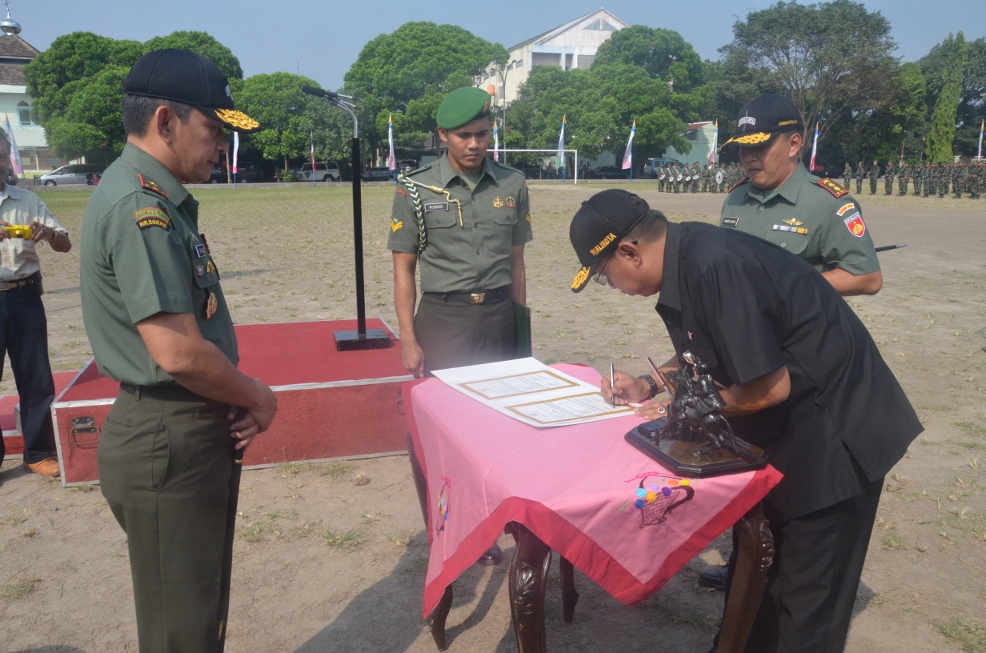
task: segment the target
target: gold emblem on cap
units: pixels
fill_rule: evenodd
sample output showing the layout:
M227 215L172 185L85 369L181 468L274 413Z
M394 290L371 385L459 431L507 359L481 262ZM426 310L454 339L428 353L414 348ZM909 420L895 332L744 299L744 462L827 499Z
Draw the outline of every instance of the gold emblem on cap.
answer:
M498 209L503 207L504 205L504 201L498 196L494 199L493 203L493 207Z
M771 134L767 133L759 132L732 138L724 144L737 143L747 145L753 145L765 142L771 138Z
M589 267L582 267L575 276L571 285L571 289L577 289L583 285L587 280L589 276Z
M219 119L237 129L245 131L250 131L259 127L260 123L246 115L245 113L236 110L224 109L216 109L215 113Z
M792 226L800 226L804 224L804 223L794 218L793 218L786 220L782 220L783 223Z

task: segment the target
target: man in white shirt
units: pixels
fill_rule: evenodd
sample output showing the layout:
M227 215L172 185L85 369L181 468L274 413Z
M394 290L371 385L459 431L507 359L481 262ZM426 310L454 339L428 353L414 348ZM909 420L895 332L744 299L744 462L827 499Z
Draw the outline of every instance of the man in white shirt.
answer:
M4 131L0 130L0 377L3 370L3 353L8 355L19 397L22 429L24 440L24 466L37 474L56 477L59 473L49 408L54 398L54 384L48 357L47 320L41 297L43 293L37 244L46 241L55 252L68 252L72 246L67 231L51 214L38 196L31 192L5 183L10 165L10 144ZM23 233L14 227L28 227L31 234ZM0 438L0 463L4 453Z

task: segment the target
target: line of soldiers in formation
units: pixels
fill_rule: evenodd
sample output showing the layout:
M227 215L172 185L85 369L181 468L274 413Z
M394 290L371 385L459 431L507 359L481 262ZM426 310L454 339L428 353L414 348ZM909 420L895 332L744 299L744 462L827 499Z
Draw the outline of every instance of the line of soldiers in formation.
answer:
M658 181L659 192L688 192L695 193L700 192L723 193L745 177L745 170L737 163L705 165L701 170L698 163L690 165L660 164L654 168L650 176Z
M986 162L980 161L945 163L911 164L905 161L897 167L891 160L882 171L884 180L884 193L891 196L895 177L898 185L898 193L901 197L907 194L909 183L913 185L913 195L926 197L933 196L944 197L951 189L957 199L967 192L970 199L978 199L986 185ZM856 181L856 195L862 194L863 178L869 178L870 194L876 194L881 168L878 162L874 161L865 171L863 162L859 162L854 175L848 162L843 172L844 186L849 190L850 180L854 177Z

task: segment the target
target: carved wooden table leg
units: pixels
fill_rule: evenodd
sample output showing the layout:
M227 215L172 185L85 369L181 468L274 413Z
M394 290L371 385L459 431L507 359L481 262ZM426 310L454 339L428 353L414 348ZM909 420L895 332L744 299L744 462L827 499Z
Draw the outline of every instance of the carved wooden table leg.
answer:
M767 572L774 559L774 540L760 502L735 524L739 544L736 563L722 622L717 653L741 653L744 649L762 599L767 579Z
M551 549L525 527L517 522L510 522L506 529L514 537L517 547L509 569L509 593L513 623L519 653L544 653L546 648L544 621L544 602L546 587L546 580L551 557Z
M575 608L579 598L579 594L575 588L574 579L574 568L573 564L563 557L560 557L560 570L562 593L564 622L569 623L573 620Z
M441 651L447 650L448 646L446 641L445 624L452 605L453 595L451 584L446 588L442 598L439 603L429 617L427 621L437 648Z

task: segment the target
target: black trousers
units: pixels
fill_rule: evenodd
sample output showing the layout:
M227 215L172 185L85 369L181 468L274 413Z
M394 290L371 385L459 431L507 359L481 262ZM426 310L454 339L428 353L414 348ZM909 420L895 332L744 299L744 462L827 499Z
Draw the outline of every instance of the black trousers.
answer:
M232 535L227 528L229 485L232 469L232 441L229 433L228 406L200 398L168 400L130 394L121 390L104 424L96 453L102 493L127 537L136 612L140 653L215 653L220 650L220 636L226 623L222 595L226 538Z
M22 431L24 439L24 460L31 464L56 455L50 409L55 393L55 389L48 354L47 322L43 303L34 286L24 287L0 292L0 377L2 372L4 350L8 355L19 397Z
M516 318L511 298L485 304L460 304L446 302L439 298L423 295L414 322L415 335L424 354L425 372L455 367L508 360L517 356Z
M863 484L860 495L807 515L783 522L766 500L764 504L765 515L770 522L775 544L775 560L769 571L766 590L745 649L748 653L841 653L844 649L857 591L883 484L883 478ZM730 558L730 585L738 547L734 533L733 552Z

